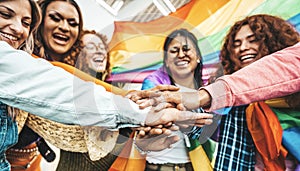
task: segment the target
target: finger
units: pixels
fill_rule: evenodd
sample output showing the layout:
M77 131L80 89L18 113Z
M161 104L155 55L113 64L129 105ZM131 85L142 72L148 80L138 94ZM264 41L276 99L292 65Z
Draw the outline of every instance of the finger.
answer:
M132 101L136 101L142 98L140 97L141 95L140 96L141 92L142 91L136 90L132 90L134 91L131 91L128 93L127 94L125 97L126 97L132 100Z
M155 128L160 128L160 129L164 127L164 126L160 124L161 125L157 125L153 127Z
M212 114L204 113L197 113L189 111L179 111L179 115L177 121L193 120L202 119L212 119L213 117L213 115Z
M137 137L144 137L146 134L144 130L140 130L139 132L138 130Z
M146 101L150 99L140 99L134 102L139 105L146 102Z
M168 128L168 129L172 131L176 131L179 130L179 126L174 124L172 124L172 126Z
M179 121L175 123L179 126L180 126L181 129L183 129L187 127L194 126L202 127L206 125L209 125L213 123L213 119L208 119L204 118L206 119L191 120Z
M150 131L151 129L151 127L147 126L149 127L143 127L143 131L146 133Z
M163 133L163 130L159 128L153 128L149 131L149 135L159 135Z
M165 134L163 135L167 136L171 135L172 131L171 130L166 128L162 128L162 134Z
M170 127L174 124L171 122L169 122L163 125L163 126L168 128L169 127Z
M154 107L154 111L157 112L161 111L161 110L166 108L175 107L173 104L169 103L168 103L162 102L164 103L160 103Z
M160 96L162 93L163 92L158 91L154 90L156 91L152 90L145 90L141 92L141 96L142 98L146 98L147 96L147 98Z
M152 128L148 126L139 126L141 127L133 128L133 130L138 130L138 131L142 130L146 131Z
M213 123L213 119L204 119L200 120L199 121L197 120L195 124L196 125L204 125L202 126L207 125L209 125Z
M139 108L143 109L149 107L149 106L153 106L155 103L154 99L149 99L145 101L140 104L139 103Z
M159 85L155 87L155 90L164 91L178 91L179 89L179 87L171 85Z
M179 110L183 111L187 110L185 106L181 103L177 104L176 108Z
M129 91L125 96L127 98L131 99L131 98L136 90L131 90L133 91Z

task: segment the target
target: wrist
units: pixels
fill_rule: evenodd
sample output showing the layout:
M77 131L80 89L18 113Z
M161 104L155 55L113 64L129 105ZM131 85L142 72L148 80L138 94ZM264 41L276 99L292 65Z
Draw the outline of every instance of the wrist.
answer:
M201 88L198 92L198 96L199 102L198 100L199 104L199 107L208 108L209 108L211 104L211 100L212 100L210 95L206 90L202 89Z

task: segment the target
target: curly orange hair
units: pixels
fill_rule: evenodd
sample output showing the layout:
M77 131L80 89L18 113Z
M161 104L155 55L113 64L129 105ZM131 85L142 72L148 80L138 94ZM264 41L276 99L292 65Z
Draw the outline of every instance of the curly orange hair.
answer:
M300 35L292 24L279 17L265 14L259 14L255 15L249 16L244 19L237 22L232 26L227 35L220 53L221 61L224 68L224 74L230 74L240 69L234 63L229 56L235 54L233 51L233 45L235 37L237 33L241 28L241 27L245 25L249 25L250 29L253 31L256 38L260 44L259 49L260 54L261 52L261 57L268 55L272 53L293 45L299 42L300 38ZM299 108L300 102L300 92L286 97L285 100L291 107L295 107Z
M76 68L77 68L91 75L95 74L95 73L90 73L91 71L88 66L87 62L86 61L86 57L85 50L82 50L80 54L79 52L78 59L78 60L76 64ZM82 37L87 34L93 34L100 38L102 41L104 45L106 51L109 52L108 41L107 37L103 34L99 33L94 30L83 30L81 36ZM109 76L111 74L110 63L110 56L108 52L107 55L107 61L106 68L104 73L97 73L96 72L96 77L99 79L104 81L108 75ZM84 47L82 40L81 42L81 46ZM97 75L97 74L101 74L99 75ZM100 78L98 78L99 76Z
M255 15L249 16L244 19L237 22L231 27L228 33L225 38L225 40L220 52L221 61L224 68L224 74L230 74L240 69L236 66L230 58L231 55L234 55L233 50L233 45L235 37L237 33L241 28L241 27L245 25L249 25L250 29L253 31L256 38L260 44L260 48L259 51L262 57L287 47L295 44L299 42L300 38L299 34L293 25L283 19L279 17L265 14L259 14Z

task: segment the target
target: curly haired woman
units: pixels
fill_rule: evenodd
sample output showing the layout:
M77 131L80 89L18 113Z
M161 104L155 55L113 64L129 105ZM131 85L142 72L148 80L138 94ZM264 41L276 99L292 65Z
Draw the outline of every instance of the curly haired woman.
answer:
M79 55L78 56L78 61L76 65L76 69L77 68L88 74L97 78L103 81L109 76L111 71L110 66L110 57L108 51L108 45L107 38L105 35L98 33L94 30L84 30L81 37L83 49Z
M248 65L253 62L258 60L267 55L293 45L299 42L300 38L299 34L291 24L284 20L278 17L264 14L259 14L246 17L246 18L235 23L230 29L226 37L220 54L225 74L231 74ZM269 167L266 163L262 164L260 154L256 151L257 145L255 148L255 139L253 139L248 129L246 118L246 110L249 105L242 105L244 106L233 107L227 116L222 117L219 143L215 166L215 170L255 170L263 169ZM295 164L289 165L285 165L291 169L295 168ZM296 98L300 96L294 96L292 98ZM264 80L256 80L260 82ZM281 169L285 169L283 165Z
M105 81L105 78L110 74L109 61L108 45L106 36L97 32L93 30L83 30L81 34L81 43L82 49L77 57L76 68L100 80ZM57 170L65 171L80 170L98 171L99 170L107 170L115 159L118 153L121 150L122 144L117 143L113 151L100 159L96 160L91 160L89 153L85 153L61 149L60 154L60 159ZM100 136L103 141L110 143L107 138L109 136L117 138L117 132L113 133L105 129L101 130L98 129L99 132L96 135ZM111 142L112 146L112 148L115 144ZM100 151L95 151L92 153L96 153ZM83 127L84 132L84 136L86 133ZM102 144L108 146L108 144Z

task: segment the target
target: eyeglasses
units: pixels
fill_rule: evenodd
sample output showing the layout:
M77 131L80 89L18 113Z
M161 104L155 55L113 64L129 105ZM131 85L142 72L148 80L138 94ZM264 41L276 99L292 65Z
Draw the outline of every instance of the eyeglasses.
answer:
M91 52L97 51L99 49L101 51L106 51L105 46L101 43L98 44L98 46L94 43L88 43L83 47L87 49L86 50L90 51Z

